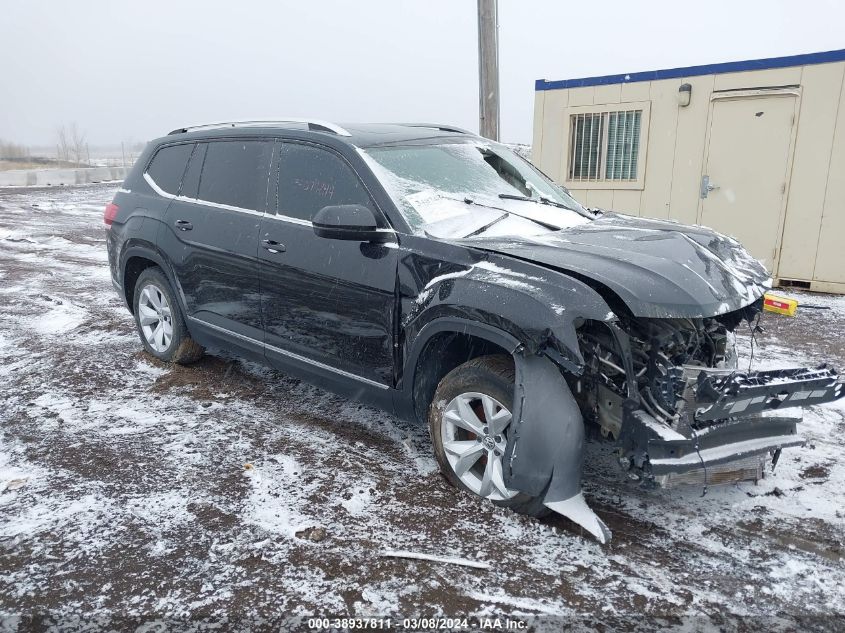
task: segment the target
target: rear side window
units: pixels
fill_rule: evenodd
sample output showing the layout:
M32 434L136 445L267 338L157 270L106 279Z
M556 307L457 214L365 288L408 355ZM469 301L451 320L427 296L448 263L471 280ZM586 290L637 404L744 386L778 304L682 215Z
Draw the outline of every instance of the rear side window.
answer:
M253 210L264 211L269 173L270 158L272 154L273 143L269 141L214 141L208 143L200 180L198 199Z
M198 143L192 154L186 171L182 180L181 195L186 197L195 199L198 195L198 190L201 172L205 156L207 144L203 143Z
M303 220L311 220L314 214L325 206L334 205L360 204L375 210L373 203L357 175L347 163L339 156L330 151L307 145L292 143L283 143L279 157L277 194L279 214Z
M172 195L178 194L187 163L193 148L193 144L183 144L162 147L157 151L146 171L159 188Z

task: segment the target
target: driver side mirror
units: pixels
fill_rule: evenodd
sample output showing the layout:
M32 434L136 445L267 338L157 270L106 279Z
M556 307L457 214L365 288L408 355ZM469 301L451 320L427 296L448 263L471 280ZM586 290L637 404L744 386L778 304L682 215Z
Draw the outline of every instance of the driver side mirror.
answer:
M393 232L388 229L380 229L373 211L364 205L331 205L323 208L316 213L312 219L313 228L316 235L322 238L352 241L382 243L393 240Z

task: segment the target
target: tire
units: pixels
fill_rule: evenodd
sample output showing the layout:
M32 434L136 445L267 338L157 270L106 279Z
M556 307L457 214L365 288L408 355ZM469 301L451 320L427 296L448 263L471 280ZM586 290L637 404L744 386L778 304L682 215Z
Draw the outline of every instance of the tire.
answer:
M142 343L147 352L162 361L181 364L189 364L198 360L203 354L203 348L190 337L179 304L168 280L159 267L151 267L144 270L136 281L133 298L133 308L137 330Z
M522 514L538 517L548 515L551 511L542 504L542 498L505 489L506 495L502 492L503 482L495 473L489 479L500 483L484 486L488 468L494 473L501 467L495 463L504 451L509 421L501 431L495 426L497 417L504 416L498 406L512 413L515 376L513 359L505 355L490 355L472 359L452 370L439 383L429 407L429 429L440 471L450 484L469 493L487 498L495 504ZM468 422L465 414L459 424L455 422L461 411L467 412L460 400L467 404L482 425L480 434L460 426ZM463 474L459 474L475 456L479 449L473 446L474 441L482 451L477 459ZM493 411L492 419L495 425L489 424L488 411ZM470 416L469 425L475 425ZM491 398L494 406L489 409ZM465 459L458 455L468 455Z

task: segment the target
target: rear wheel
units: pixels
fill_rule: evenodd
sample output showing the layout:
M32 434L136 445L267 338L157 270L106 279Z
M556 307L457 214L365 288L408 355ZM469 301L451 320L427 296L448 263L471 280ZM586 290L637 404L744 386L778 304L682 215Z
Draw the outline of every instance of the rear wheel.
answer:
M429 410L429 427L440 469L445 478L456 487L518 512L535 516L542 516L550 513L540 498L507 488L504 482L504 455L512 422L513 396L515 378L513 360L506 355L491 355L470 360L450 372L439 383Z
M168 280L159 268L151 267L143 271L136 282L133 303L136 326L143 345L148 352L163 361L184 364L194 362L199 359L204 349L190 337L180 309Z

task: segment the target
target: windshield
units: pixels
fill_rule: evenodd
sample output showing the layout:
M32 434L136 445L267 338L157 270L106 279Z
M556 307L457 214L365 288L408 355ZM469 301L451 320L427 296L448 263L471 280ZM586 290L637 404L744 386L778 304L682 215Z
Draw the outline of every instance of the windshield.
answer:
M562 188L552 183L526 161L502 145L490 142L453 143L444 144L396 146L369 148L362 152L414 231L442 237L467 237L477 235L540 234L589 222L590 214Z

